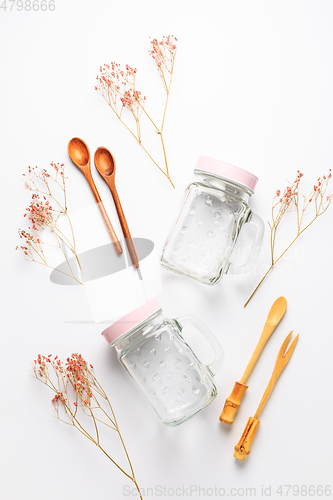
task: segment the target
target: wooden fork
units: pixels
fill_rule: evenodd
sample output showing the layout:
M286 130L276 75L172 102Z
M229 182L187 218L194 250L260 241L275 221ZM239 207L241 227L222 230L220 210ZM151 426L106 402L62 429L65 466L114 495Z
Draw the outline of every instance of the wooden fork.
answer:
M284 341L279 351L273 372L254 417L250 417L239 442L235 447L234 457L240 460L244 461L249 454L251 445L260 423L259 416L265 405L280 375L287 364L294 350L299 337L299 334L294 340L285 354L286 348L293 332L290 332Z

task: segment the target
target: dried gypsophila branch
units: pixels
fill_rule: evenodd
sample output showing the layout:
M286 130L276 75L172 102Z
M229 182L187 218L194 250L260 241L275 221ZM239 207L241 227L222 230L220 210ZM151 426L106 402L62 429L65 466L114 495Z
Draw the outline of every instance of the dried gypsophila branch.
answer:
M151 48L149 53L156 62L159 74L162 80L163 85L167 95L164 110L160 134L162 134L170 91L171 86L175 60L177 49L177 38L172 36L163 36L162 40L158 43L157 39L153 39L151 43ZM164 150L164 144L162 139L163 148Z
M57 271L70 277L82 285L83 283L76 278L62 245L63 243L74 255L81 271L82 270L77 254L74 233L72 224L68 214L66 190L66 182L67 178L64 173L64 164L51 162L51 166L54 170L53 176L45 169L37 167L28 167L29 177L25 174L22 175L26 178L25 187L33 192L30 204L23 217L28 217L31 225L28 229L31 231L18 230L20 238L25 240L25 245L15 247L23 252L26 260L36 262L52 269L56 269L48 263L45 251L45 246L58 247L63 254L68 267L69 273L57 269ZM67 237L60 229L57 224L58 220L61 215L66 216L70 228L71 236ZM48 244L43 241L40 232L41 230L51 232L55 239L55 245ZM55 196L51 189L51 183L54 183L60 190L63 200L60 202ZM37 187L37 182L41 182L42 188ZM50 204L55 204L56 209Z
M167 178L174 187L170 177L163 135L164 124L171 86L175 59L177 48L177 38L172 36L164 36L159 43L156 38L151 41L149 53L155 61L166 93L166 98L162 120L159 128L145 109L146 98L136 87L136 79L137 69L126 65L124 71L118 63L112 62L110 65L106 64L100 67L100 76L97 77L97 84L94 89L100 93L117 116L131 134L141 146L152 161ZM140 122L143 113L147 117L161 140L165 165L165 170L155 161L142 142ZM123 118L123 108L127 108L131 113L135 121L136 131L135 133L125 122Z
M277 263L285 254L307 228L320 216L324 214L330 205L332 200L332 194L327 194L328 186L332 175L330 168L327 176L319 177L311 192L308 196L303 195L303 202L301 207L300 202L299 185L303 175L298 169L295 181L291 185L286 188L282 196L278 189L272 203L272 222L269 223L270 233L271 265L243 307L246 307L260 286ZM295 211L297 219L297 230L296 235L284 251L276 259L275 254L276 239L277 231L286 213ZM304 219L305 212L311 204L314 208L314 213L313 218L305 224Z
M121 472L134 483L141 499L142 495L134 474L133 468L117 422L115 414L107 395L98 381L94 373L93 365L87 363L81 354L73 353L64 363L56 356L43 356L39 353L33 364L33 370L36 378L50 388L55 393L52 402L57 414L57 418L65 423L73 426L98 447ZM100 424L117 432L119 438L130 468L130 473L126 472L106 451L101 444ZM92 419L94 431L92 435L86 428L84 422L86 416ZM60 408L64 411L67 420L60 419ZM100 405L99 398L104 400L107 410ZM71 403L71 398L75 400ZM78 411L81 407L82 412Z

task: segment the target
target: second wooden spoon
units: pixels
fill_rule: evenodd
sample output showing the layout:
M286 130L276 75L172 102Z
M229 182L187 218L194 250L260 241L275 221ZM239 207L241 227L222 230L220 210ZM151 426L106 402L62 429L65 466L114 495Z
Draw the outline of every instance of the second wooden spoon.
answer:
M115 161L113 155L107 148L99 147L96 151L94 157L94 161L96 169L108 185L111 191L114 201L120 222L126 241L127 246L132 263L135 268L139 268L139 263L131 236L115 185Z

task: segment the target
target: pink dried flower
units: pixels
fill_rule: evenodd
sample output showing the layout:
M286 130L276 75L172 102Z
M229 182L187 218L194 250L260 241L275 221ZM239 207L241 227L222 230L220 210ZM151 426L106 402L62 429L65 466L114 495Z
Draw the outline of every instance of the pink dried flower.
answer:
M119 98L123 106L127 106L138 119L140 114L141 115L146 97L143 97L141 92L136 89L136 77L137 69L133 68L126 64L124 71L118 63L111 63L111 65L105 64L100 67L100 75L97 79L97 86L94 88L113 103L117 110L117 99ZM133 104L139 105L133 108Z
M48 201L43 202L37 194L32 194L32 201L27 209L29 220L33 223L33 228L36 229L34 226L38 226L41 228L47 226L53 225L53 220L52 207Z
M160 72L166 71L170 72L172 71L177 49L177 38L172 36L163 36L162 40L159 42L156 38L151 41L149 53L156 63Z

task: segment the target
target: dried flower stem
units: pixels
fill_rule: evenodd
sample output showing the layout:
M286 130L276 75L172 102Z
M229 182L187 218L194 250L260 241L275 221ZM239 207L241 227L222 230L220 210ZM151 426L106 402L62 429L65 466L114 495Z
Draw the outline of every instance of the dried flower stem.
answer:
M155 39L152 40L149 53L155 61L166 93L166 98L162 120L159 128L145 109L146 96L142 97L142 93L136 89L136 77L137 69L126 65L124 70L121 69L120 65L114 62L109 65L105 64L99 68L101 75L97 77L97 84L94 89L100 93L122 123L140 145L152 161L168 179L173 187L175 187L170 176L163 136L163 132L167 108L170 92L177 48L176 44L177 38L170 36L166 36L159 42ZM165 170L161 167L148 151L142 142L140 123L140 119L143 113L153 126L156 133L160 136L165 166ZM135 121L136 133L126 124L122 117L124 107L127 108L131 113Z
M303 175L299 170L294 183L287 187L282 196L280 190L277 191L272 204L272 223L269 223L270 231L271 264L267 271L258 284L249 298L244 305L245 308L258 289L276 264L286 253L306 229L312 225L315 220L326 212L332 200L332 195L327 195L327 190L331 177L331 168L328 174L322 178L318 178L317 182L313 187L313 191L307 196L303 196L303 204L300 209L299 196L299 185ZM275 259L275 248L277 231L285 214L296 209L296 216L297 230L296 235L284 251ZM312 219L303 228L305 211L307 210L310 204L314 207L314 214Z
M38 167L28 168L30 178L23 174L26 178L25 187L33 192L32 196L32 200L23 217L28 217L31 224L29 228L30 232L19 229L19 234L20 238L25 240L25 246L17 246L16 248L22 250L26 259L41 264L54 270L55 268L48 263L43 247L47 246L59 248L63 255L69 270L67 273L58 269L56 271L70 277L82 285L82 283L75 276L63 247L64 244L74 255L80 270L82 270L76 250L76 243L72 223L69 217L67 206L66 183L67 179L64 174L64 164L59 165L53 162L50 164L54 170L53 176L45 169L41 169ZM70 236L68 237L61 231L57 224L58 220L61 215L66 216L70 230ZM54 235L56 244L52 245L44 242L40 234L40 230L49 231ZM61 203L51 190L50 181L60 190L63 198ZM35 181L40 181L43 187L40 190ZM50 202L55 203L57 208L52 207Z
M33 370L36 378L52 390L55 394L52 400L59 420L74 427L100 449L107 457L124 475L134 483L141 499L142 495L135 476L132 464L118 425L115 414L108 397L94 374L93 366L85 361L81 354L76 353L68 357L65 364L55 356L43 356L39 354L33 364ZM101 437L99 429L99 423L117 432L130 469L130 473L126 472L107 452L101 444ZM94 431L93 435L86 429L82 420L84 416L92 419ZM103 399L108 411L100 405L98 397ZM60 408L64 413L67 420L60 418ZM102 413L103 418L97 418L96 413ZM78 412L80 407L83 412ZM69 402L74 399L73 404Z

